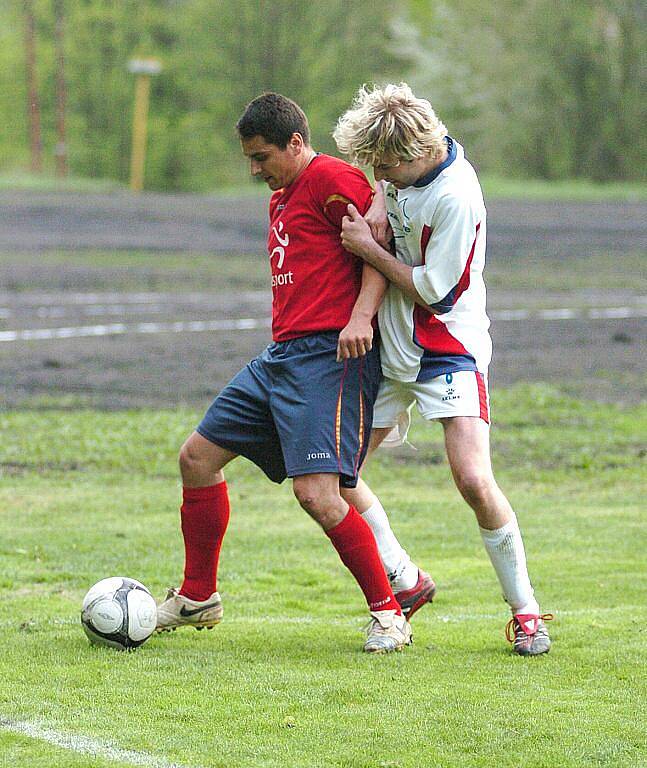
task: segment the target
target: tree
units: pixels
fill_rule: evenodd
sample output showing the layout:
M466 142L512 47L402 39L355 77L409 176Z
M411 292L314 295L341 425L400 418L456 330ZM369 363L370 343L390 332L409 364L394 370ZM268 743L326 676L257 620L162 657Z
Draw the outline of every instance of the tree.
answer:
M576 0L566 3L538 0L521 4L504 0L492 5L466 0L460 4L434 3L435 24L422 28L416 23L421 5L429 8L429 3L411 0L408 33L413 41L415 61L411 76L418 89L428 94L452 128L464 136L472 152L488 170L548 178L579 176L602 180L614 178L644 178L644 111L640 94L644 89L644 70L638 66L646 43L645 8L634 0Z

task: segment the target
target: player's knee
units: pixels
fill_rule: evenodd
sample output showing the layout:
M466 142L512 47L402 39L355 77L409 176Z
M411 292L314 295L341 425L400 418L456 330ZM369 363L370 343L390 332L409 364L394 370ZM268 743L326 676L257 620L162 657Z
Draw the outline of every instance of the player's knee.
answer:
M294 495L302 508L326 530L337 524L342 520L347 507L338 493L333 493L326 487L308 477L309 476L294 478L293 487Z
M469 469L465 469L456 473L455 477L457 486L464 499L474 508L480 508L486 506L492 494L492 488L494 480L490 473L483 472L478 470Z
M301 507L310 514L315 514L321 504L321 495L317 493L317 488L306 479L296 478L293 484L293 488L294 494Z
M187 474L193 471L196 465L196 458L190 446L186 442L181 448L178 457L178 461L181 473L183 477Z
M181 448L179 454L179 463L181 475L184 479L191 478L215 471L207 457L192 444L191 439L188 439Z

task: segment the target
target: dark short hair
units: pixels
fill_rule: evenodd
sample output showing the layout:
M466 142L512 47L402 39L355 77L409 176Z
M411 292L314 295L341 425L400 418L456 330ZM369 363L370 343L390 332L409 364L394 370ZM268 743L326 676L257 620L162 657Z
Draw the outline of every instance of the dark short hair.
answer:
M310 144L310 133L307 117L301 108L292 100L278 93L269 92L261 95L249 103L235 126L241 139L249 139L255 136L262 136L266 142L276 145L281 149L285 149L290 139L295 132L301 134L306 145Z

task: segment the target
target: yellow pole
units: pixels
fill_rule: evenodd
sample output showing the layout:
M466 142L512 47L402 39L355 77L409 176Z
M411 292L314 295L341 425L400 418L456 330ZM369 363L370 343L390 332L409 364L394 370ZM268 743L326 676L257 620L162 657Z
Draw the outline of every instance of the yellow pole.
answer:
M147 120L149 104L150 84L151 76L147 73L141 73L136 76L134 111L130 177L130 187L133 192L141 192L143 188L146 146Z

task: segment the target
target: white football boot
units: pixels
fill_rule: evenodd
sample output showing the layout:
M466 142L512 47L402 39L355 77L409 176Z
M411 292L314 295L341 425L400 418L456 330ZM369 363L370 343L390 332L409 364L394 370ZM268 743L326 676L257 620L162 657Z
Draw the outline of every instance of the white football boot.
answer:
M405 616L396 614L394 610L371 611L372 618L366 628L367 639L364 646L364 651L368 653L389 653L395 651L401 651L404 646L411 644L413 640L411 627Z
M192 600L180 594L178 588L173 587L168 590L166 599L157 606L157 619L156 632L172 631L181 626L190 626L199 630L205 628L210 629L222 620L223 612L222 602L218 592L212 593L209 598L203 601Z

